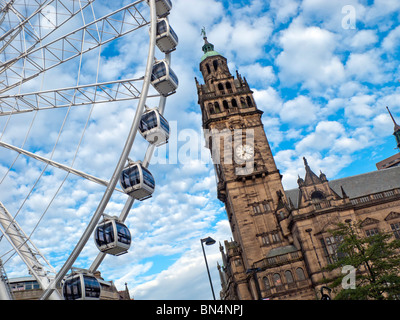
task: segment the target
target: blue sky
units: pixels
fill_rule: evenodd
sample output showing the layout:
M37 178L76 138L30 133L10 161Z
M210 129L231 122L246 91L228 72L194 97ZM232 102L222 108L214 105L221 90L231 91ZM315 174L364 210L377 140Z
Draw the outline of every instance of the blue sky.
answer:
M172 56L172 68L181 81L177 93L168 98L165 115L174 128L169 145L159 148L150 167L158 185L152 198L134 205L126 221L134 238L129 254L118 257L107 257L99 268L104 278L115 282L121 290L126 282L135 299L211 299L211 294L200 243L201 238L212 236L217 244L206 248L215 290L218 296L220 288L216 262L222 264L218 243L232 238L222 203L217 200L214 173L202 136L201 121L194 77L203 83L199 67L203 42L200 32L202 27L206 28L208 39L219 53L227 58L231 74L237 71L248 80L258 107L264 112L262 120L278 167L282 174L285 189L296 188L297 175L304 176L303 156L315 172L323 171L330 180L376 170L375 163L396 153L392 122L386 110L387 105L400 123L399 61L400 19L400 3L396 0L359 1L291 0L252 1L174 0L170 21L181 42ZM32 239L56 268L60 268L90 219L104 191L101 186L70 176L52 204ZM74 167L107 180L112 174L135 110L134 103L109 104L94 107ZM144 30L124 37L100 51L94 50L83 57L80 83L92 83L98 73L100 80L122 79L142 74L147 52L148 31ZM44 165L20 156L0 187L1 200L12 213L18 210ZM65 175L55 168L45 174L18 214L17 220L28 234L32 229ZM37 115L25 147L32 152L49 155L65 115L63 111L54 112L50 110ZM54 155L56 161L67 163L71 161L90 109L78 107L71 111ZM48 72L43 83L47 88L76 84L77 61ZM14 118L4 131L3 140L21 144L32 115ZM90 240L75 266L88 268L98 251ZM125 195L115 193L106 210L108 214L118 215L126 199ZM95 0L94 10L98 16L126 3ZM6 269L10 277L27 274L16 256L7 263ZM138 135L131 153L132 159L141 159L148 144ZM2 178L15 154L1 149L0 172ZM3 239L0 243L1 255L8 248ZM153 98L147 105L154 106L159 102ZM2 131L6 123L0 122Z

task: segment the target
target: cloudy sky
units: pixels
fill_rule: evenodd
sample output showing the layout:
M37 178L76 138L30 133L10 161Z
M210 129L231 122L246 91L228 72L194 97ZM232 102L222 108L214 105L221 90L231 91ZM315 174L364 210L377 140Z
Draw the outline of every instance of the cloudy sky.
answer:
M387 105L400 123L400 103L399 78L400 2L396 0L269 0L173 0L173 9L170 15L170 23L179 37L179 46L172 56L172 68L179 78L180 83L177 93L168 97L165 114L171 125L170 143L157 149L149 168L155 177L157 186L152 198L135 203L126 221L133 237L130 253L117 257L107 256L99 269L106 280L113 280L121 291L126 282L134 299L212 299L199 239L210 236L217 240L217 244L205 248L217 297L220 287L216 264L221 262L218 243L232 238L223 205L217 200L213 167L202 137L200 113L194 77L203 83L199 67L203 42L200 31L205 26L209 41L215 45L215 50L227 58L232 75L238 70L249 82L259 109L263 111L263 123L286 189L297 188L297 175L304 176L303 155L315 172L323 171L330 180L377 170L374 164L399 151L394 150L393 124L386 110ZM57 270L62 266L95 211L104 191L104 187L53 168L45 168L44 164L6 149L0 149L0 199L28 235L33 231L32 240ZM65 164L105 180L110 179L124 144L134 114L137 100L39 112L0 118L1 140ZM143 74L148 48L148 29L143 28L109 44L50 70L19 90L26 92L121 79L135 78ZM10 257L8 242L3 238L0 242L0 258L7 261L5 266L9 277L26 276L27 270L16 255ZM95 0L93 8L97 18L129 3L124 1ZM97 249L91 239L74 265L87 269L97 254ZM115 191L106 209L106 214L119 215L126 200L125 195ZM129 158L142 160L148 143L138 134ZM70 30L91 18L87 14L71 21ZM157 106L158 99L148 99L147 106ZM148 10L144 5L143 13L148 16Z

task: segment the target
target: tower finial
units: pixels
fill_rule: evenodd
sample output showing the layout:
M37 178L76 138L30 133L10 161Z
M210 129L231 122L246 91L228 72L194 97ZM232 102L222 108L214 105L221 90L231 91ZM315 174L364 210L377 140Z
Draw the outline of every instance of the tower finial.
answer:
M304 156L303 159L305 167L308 167L308 163L306 158Z
M400 127L396 122L389 109L387 105L386 107L393 122L395 127L394 128L395 133L396 131L400 130Z
M204 25L203 28L201 30L201 35L202 35L204 40L207 38L206 33Z

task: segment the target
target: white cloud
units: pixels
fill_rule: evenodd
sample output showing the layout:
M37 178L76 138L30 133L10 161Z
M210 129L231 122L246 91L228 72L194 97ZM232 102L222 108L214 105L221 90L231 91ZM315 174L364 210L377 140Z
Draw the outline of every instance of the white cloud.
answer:
M299 96L294 99L286 102L283 105L283 107L280 112L280 117L282 121L287 122L294 126L298 126L310 124L314 122L317 118L318 106L313 103L309 97L303 96Z
M285 23L291 18L297 15L298 13L299 2L296 0L272 0L270 3L270 11L272 12L275 19L274 20L275 24L278 24Z
M333 86L341 83L344 79L344 68L339 58L334 53L336 46L336 40L334 34L318 27L306 27L302 24L300 18L292 23L288 29L282 31L279 42L283 50L277 57L276 62L279 67L279 77L282 83L286 86L290 86L299 83L304 88L317 91L323 91L328 86Z
M389 80L392 76L389 74L385 74L386 68L386 64L383 62L379 52L376 50L372 50L362 53L351 53L346 64L346 73L350 76L359 81L363 82L367 82L376 84L384 82Z

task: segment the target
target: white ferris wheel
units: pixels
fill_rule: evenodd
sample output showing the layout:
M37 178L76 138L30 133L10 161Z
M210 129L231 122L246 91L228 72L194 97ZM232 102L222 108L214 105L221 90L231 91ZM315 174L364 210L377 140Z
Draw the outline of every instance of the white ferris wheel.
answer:
M131 241L130 232L124 223L135 200L143 200L150 197L156 185L148 167L154 148L168 141L169 126L163 115L167 97L175 92L179 82L171 67L171 55L178 43L178 38L169 24L168 16L172 8L171 0L138 0L112 9L109 1L95 0L1 0L0 21L0 300L12 299L7 278L7 269L13 267L17 258L44 290L40 299L99 299L99 285L93 276L106 255L119 255L128 251ZM59 223L57 235L60 244L67 241L71 226L56 215L58 210L79 211L82 218L80 238L71 240L74 244L72 251L64 252L59 247L57 255L65 259L57 272L46 257L52 252L39 250L41 240L46 237L46 224ZM88 155L85 146L96 151L96 138L101 139L103 130L110 130L114 138L121 142L118 154L110 155L103 149ZM73 266L89 240L94 239L99 252L89 268L73 270ZM109 62L117 50L121 50L121 37L131 45L127 51L129 63L121 76ZM124 113L115 119L128 118L127 132L106 127L107 120L99 124L96 113L110 113L110 126L114 125L111 115ZM137 159L131 152L138 131L147 141L147 149L142 159ZM108 216L107 205L116 193L123 197L124 205L118 215ZM97 176L96 163L112 162L109 177ZM102 188L100 197L90 197L94 185ZM97 199L93 211L86 212L88 199ZM82 195L77 201L71 195L80 191ZM105 147L99 142L99 149ZM48 233L49 238L57 236Z

